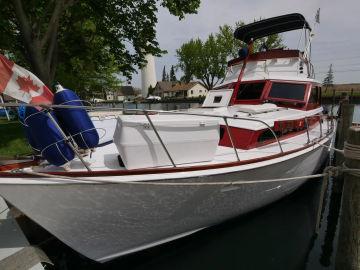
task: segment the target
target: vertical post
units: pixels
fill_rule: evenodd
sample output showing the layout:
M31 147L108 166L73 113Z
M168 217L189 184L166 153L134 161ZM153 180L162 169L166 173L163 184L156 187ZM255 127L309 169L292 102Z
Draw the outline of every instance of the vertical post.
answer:
M146 117L154 132L163 148L168 157L170 161L174 168L176 165L173 160L165 145L160 136L157 130L149 116L147 111L145 110L143 110L144 113Z
M61 134L65 141L74 152L76 155L80 160L89 172L90 171L91 171L90 167L86 164L85 160L83 159L81 155L78 151L72 144L69 140L67 136L57 122L53 117L50 112L47 112L47 114L49 118L50 119Z
M336 138L335 145L337 149L343 149L344 145L344 141L346 140L346 134L349 128L352 124L354 111L354 105L343 102L344 103L340 103L340 107L339 109L340 115L336 132ZM337 165L341 165L344 161L343 155L341 153L335 152L335 164Z
M225 123L227 132L232 146L236 156L238 162L239 161L240 161L236 148L234 144L231 132L229 127L228 124L227 118L224 116L223 118Z
M310 142L309 127L308 121L306 115L304 119L305 121L306 128L307 138L307 144L311 143Z
M336 257L336 264L335 262L336 269L360 270L360 173L350 173L344 172L344 184L342 202L342 207L340 219L339 242ZM360 149L360 127L351 127L348 129L347 140L348 143L354 145L358 149ZM345 161L346 167L353 169L360 169L360 158L353 156L346 156L346 150L345 153Z
M323 116L321 115L319 116L320 130L320 138L322 138L323 134L323 130L322 126Z
M6 107L3 107L7 118L8 120L9 121L10 121L10 117ZM0 101L3 105L4 103L4 101L1 93L0 97Z
M334 115L334 111L333 113L335 102L336 96L335 92L335 88L333 89L332 98L332 102L331 111L331 115Z

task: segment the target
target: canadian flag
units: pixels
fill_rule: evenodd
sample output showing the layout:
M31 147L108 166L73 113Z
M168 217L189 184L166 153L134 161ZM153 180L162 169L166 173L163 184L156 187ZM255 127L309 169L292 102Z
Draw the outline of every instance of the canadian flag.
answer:
M22 101L26 103L39 104L52 104L53 98L53 94L49 88L38 78L34 74L12 62L4 56L0 54L0 92L18 100Z

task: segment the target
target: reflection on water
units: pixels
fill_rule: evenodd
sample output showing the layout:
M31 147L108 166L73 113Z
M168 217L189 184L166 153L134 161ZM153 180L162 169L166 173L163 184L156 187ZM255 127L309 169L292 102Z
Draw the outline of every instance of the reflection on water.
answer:
M341 197L342 181L339 179L330 179L329 184L325 198L322 221L320 225L321 226L318 234L314 242L314 246L311 250L309 256L306 269L310 270L315 269L335 269L334 265L334 261L335 257L338 237L339 228L338 223L341 204Z

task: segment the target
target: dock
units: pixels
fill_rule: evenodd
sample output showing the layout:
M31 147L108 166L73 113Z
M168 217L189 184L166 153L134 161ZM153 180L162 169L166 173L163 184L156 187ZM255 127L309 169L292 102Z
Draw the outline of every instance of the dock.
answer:
M0 270L29 270L27 269L35 270L45 270L41 262L51 264L50 261L42 250L36 247L30 245L24 234L12 214L8 206L2 197L0 197Z

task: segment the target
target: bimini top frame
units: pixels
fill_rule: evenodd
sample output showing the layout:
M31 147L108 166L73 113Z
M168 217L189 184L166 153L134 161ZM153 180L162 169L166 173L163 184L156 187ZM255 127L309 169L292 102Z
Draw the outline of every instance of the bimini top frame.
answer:
M235 30L234 35L235 38L247 43L248 43L252 40L254 40L271 35L280 33L290 31L301 29L307 29L311 32L311 27L305 19L304 16L298 13L294 13L290 14L284 15L262 20L249 24L240 27Z

